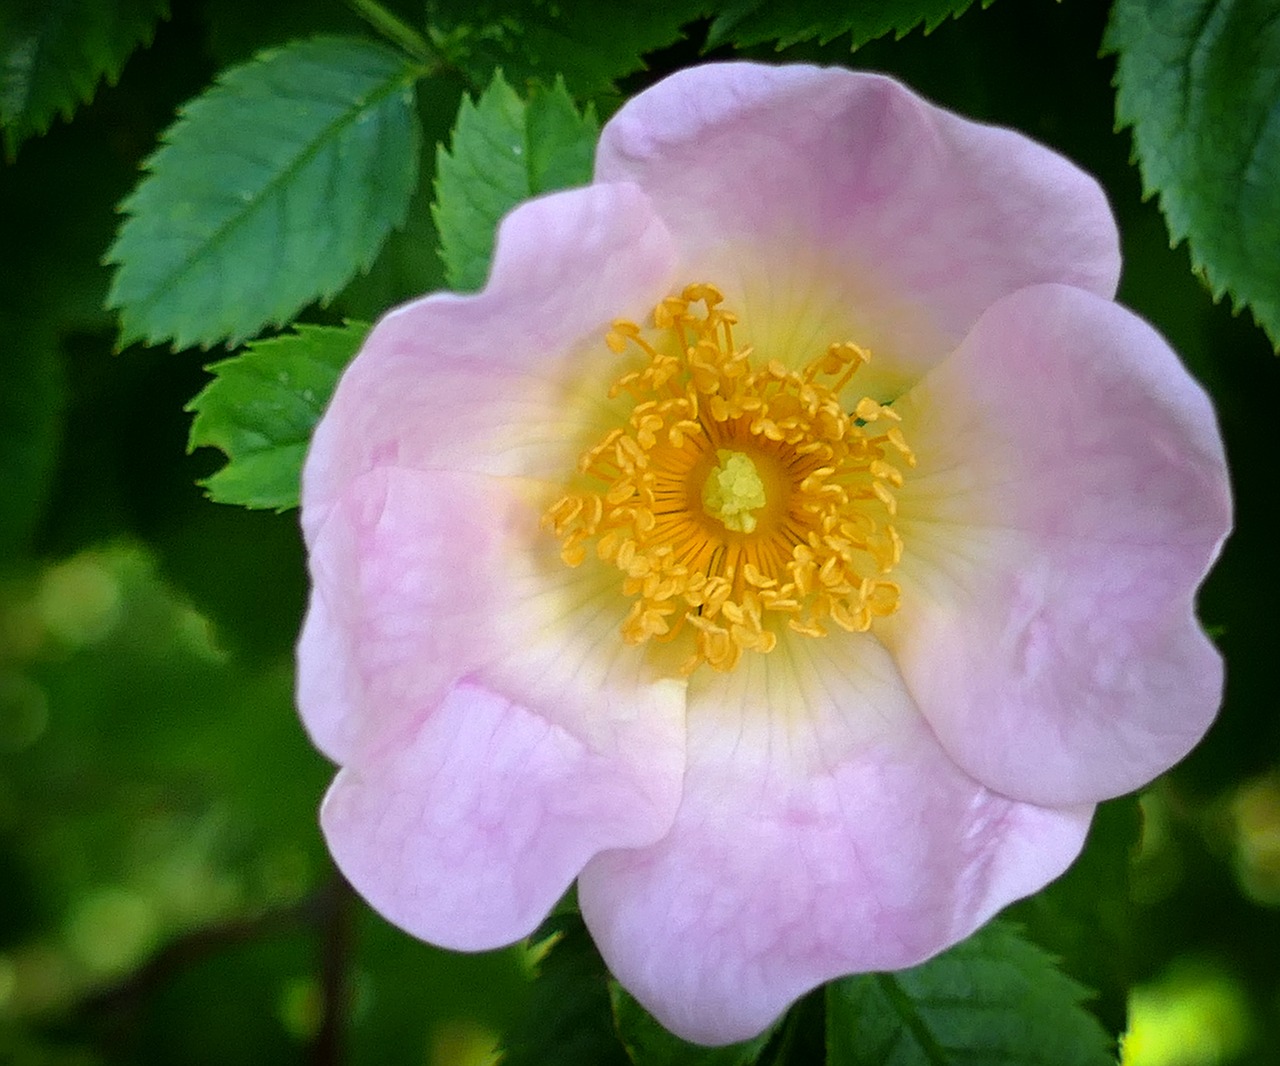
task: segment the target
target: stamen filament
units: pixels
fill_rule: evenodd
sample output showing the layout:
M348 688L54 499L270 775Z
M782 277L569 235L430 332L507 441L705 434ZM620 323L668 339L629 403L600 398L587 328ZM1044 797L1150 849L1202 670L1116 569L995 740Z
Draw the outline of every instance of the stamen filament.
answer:
M621 375L608 392L612 398L627 393L636 401L625 424L613 428L580 456L577 486L547 507L542 524L561 539L561 557L570 567L584 564L592 540L597 558L622 572L622 593L635 600L621 628L626 642L689 640L686 674L704 663L717 670L732 670L745 651L772 652L784 631L818 638L835 626L858 633L897 609L899 590L886 576L902 558L902 540L892 523L906 468L916 463L892 408L862 396L849 412L839 396L871 354L851 342L835 343L797 372L775 359L753 365L751 349L733 344L734 315L720 307L724 296L710 284L694 284L654 307L652 336L627 319L615 321L604 342L615 354L638 351L646 363Z

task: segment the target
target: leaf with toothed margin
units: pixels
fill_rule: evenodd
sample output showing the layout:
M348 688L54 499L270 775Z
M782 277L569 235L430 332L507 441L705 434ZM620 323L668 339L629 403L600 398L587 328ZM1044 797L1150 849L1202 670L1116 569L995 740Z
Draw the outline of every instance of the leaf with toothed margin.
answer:
M609 994L607 971L579 914L561 910L549 917L530 939L541 954L524 1016L503 1035L501 1066L544 1066L550 1062L560 1066L630 1066L629 1059L614 1031Z
M226 72L211 89L187 105L146 165L147 175L121 207L127 217L106 259L117 266L107 303L120 310L121 343L172 341L176 347L238 342L271 324L283 324L310 301L331 299L358 269L368 269L391 228L403 222L416 181L420 150L413 85L423 69L388 47L356 38L324 37L294 42Z
M432 211L441 238L441 254L450 288L466 291L481 288L487 275L498 223L507 212L531 196L589 182L598 128L593 109L579 113L561 81L549 90L535 86L525 103L498 73L476 103L464 97L453 133L450 151L440 146L437 153L436 200Z
M548 82L559 76L576 97L616 95L615 84L620 78L645 69L645 55L682 41L684 27L705 17L710 6L703 0L661 0L603 5L597 0L428 0L432 32L451 62L476 82L487 82L495 69L502 69L517 87L532 79Z
M1015 1063L1019 1066L1115 1066L1112 1042L1095 1018L1081 1006L1089 991L1062 973L1048 955L1022 937L1010 923L995 921L940 956L900 972L858 975L833 982L827 988L827 1066L973 1066L977 1063Z
M187 410L195 413L189 437L189 450L212 445L225 453L229 461L220 470L201 482L212 500L251 508L283 510L298 506L300 471L312 431L325 408L342 370L354 356L370 328L364 323L347 323L343 328L298 324L293 333L251 343L245 352L207 367L216 378L189 403Z
M1012 905L1003 915L1023 928L1027 936L1060 960L1063 970L1096 992L1088 1007L1112 1036L1118 1039L1127 1026L1128 993L1133 984L1138 938L1131 887L1132 865L1142 834L1142 813L1137 795L1128 795L1101 803L1096 810L1082 852L1067 872L1042 890Z
M882 0L874 3L832 4L827 0L732 0L717 13L708 35L707 48L733 43L739 47L773 41L779 49L804 41L816 39L823 44L849 33L851 50L892 31L898 39L921 24L927 34L949 17L958 17L971 7L975 0ZM993 0L982 0L981 7L989 7Z
M718 1047L705 1047L691 1044L673 1035L662 1026L624 989L615 982L611 982L610 991L615 1023L619 1036L635 1066L756 1066L769 1046L774 1034L774 1028L749 1041Z
M1116 0L1103 49L1118 56L1116 116L1119 127L1132 127L1136 157L1147 196L1157 195L1174 243L1187 240L1194 268L1203 275L1216 300L1228 294L1237 305L1247 306L1280 351L1280 2L1276 0Z
M152 40L158 21L168 16L168 3L164 0L13 0L0 4L0 126L4 127L6 153L13 159L21 142L31 136L45 134L57 114L69 121L77 106L92 99L102 80L114 85L132 51Z

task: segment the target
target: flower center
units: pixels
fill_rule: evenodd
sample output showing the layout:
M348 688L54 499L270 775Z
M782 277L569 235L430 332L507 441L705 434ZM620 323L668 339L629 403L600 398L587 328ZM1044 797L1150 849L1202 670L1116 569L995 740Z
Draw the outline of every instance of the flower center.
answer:
M656 306L651 331L627 320L616 321L604 340L616 354L637 350L645 362L617 379L608 395L631 397L630 414L582 454L573 486L544 513L543 524L561 539L561 557L570 567L584 563L590 541L598 558L622 572L621 592L634 601L621 633L627 643L684 639L690 648L681 670L688 674L703 663L721 671L734 668L745 651L772 652L783 632L822 637L831 625L858 632L897 609L899 588L885 577L901 558L902 542L892 523L903 467L916 465L893 410L864 396L847 411L839 396L870 353L850 342L835 343L797 371L775 360L754 363L752 350L733 344L734 315L720 307L724 297L713 286L699 283Z
M708 514L720 520L727 529L743 533L752 533L757 526L756 511L765 506L766 498L764 486L756 467L748 454L719 448L716 454L720 462L711 471L703 484L702 501Z

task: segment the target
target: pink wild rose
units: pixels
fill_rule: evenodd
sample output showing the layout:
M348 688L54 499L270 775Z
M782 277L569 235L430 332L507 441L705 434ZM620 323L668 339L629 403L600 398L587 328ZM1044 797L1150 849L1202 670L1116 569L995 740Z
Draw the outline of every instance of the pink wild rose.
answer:
M756 1035L806 990L838 975L911 966L967 936L1003 906L1056 878L1079 852L1096 802L1140 787L1180 759L1206 731L1220 700L1222 662L1196 623L1193 598L1230 525L1224 457L1211 405L1160 335L1113 301L1120 267L1117 232L1102 190L1070 162L1019 134L958 118L884 77L829 69L737 63L686 69L630 101L602 130L593 185L524 203L502 222L487 288L475 295L434 294L388 313L344 375L310 448L301 494L313 589L299 651L298 705L314 742L341 766L320 815L335 861L376 910L419 938L462 951L494 948L528 935L577 877L582 914L614 976L677 1035L711 1045Z

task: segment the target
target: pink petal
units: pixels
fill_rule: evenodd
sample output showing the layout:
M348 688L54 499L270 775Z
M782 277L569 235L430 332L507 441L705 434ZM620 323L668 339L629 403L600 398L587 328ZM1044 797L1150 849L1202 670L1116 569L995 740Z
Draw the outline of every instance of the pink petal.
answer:
M433 943L472 949L496 946L529 934L596 850L650 843L668 829L678 803L683 765L684 682L655 676L641 651L627 646L615 635L626 604L614 589L602 596L598 577L565 568L523 496L528 485L511 480L389 467L365 475L348 487L315 535L311 555L314 593L298 656L299 707L317 745L345 765L327 799L322 818L333 855L355 887L389 919Z
M1104 194L1094 180L1062 157L1014 132L972 122L932 106L890 78L835 69L736 63L707 65L678 72L626 104L604 129L597 154L596 181L634 181L642 186L679 245L684 281L713 281L744 320L740 336L771 357L808 360L834 341L851 340L871 349L876 359L860 381L876 395L893 396L954 347L991 302L1030 283L1059 280L1111 297L1119 277L1118 235Z
M309 558L313 592L297 653L297 704L315 745L337 762L346 762L412 731L462 674L475 667L482 642L477 639L487 605L501 602L501 579L497 561L504 537L517 522L510 495L492 491L488 481L472 476L386 467L357 478L327 512L326 521L314 532Z
M920 464L898 496L905 553L900 571L902 607L882 628L916 700L948 752L971 774L995 790L1029 801L1056 804L1098 800L1139 787L1176 762L1201 738L1219 706L1222 678L1221 659L1195 622L1194 595L1231 525L1226 465L1211 404L1161 337L1125 309L1080 290L1045 285L1024 290L992 306L957 352L897 405Z
M508 944L534 931L585 863L599 849L644 844L659 836L671 819L670 803L654 795L653 783L621 772L615 759L595 751L547 718L469 681L461 681L413 735L368 767L342 769L325 799L321 820L332 854L345 875L376 910L414 935L443 947L478 951ZM668 775L672 767L659 765L657 776Z
M613 752L622 769L648 780L656 795L678 789L685 682L656 675L643 650L626 646L616 634L629 605L618 593L614 577L604 568L569 569L559 560L557 540L538 528L537 487L513 480L388 467L362 476L347 489L315 536L310 555L314 593L298 651L298 704L316 744L337 762L370 765L413 736L459 679L468 676L514 702L528 705L599 753Z
M401 307L382 318L343 377L314 436L303 475L303 526L310 537L345 486L366 471L385 465L560 479L574 467L602 403L617 360L602 343L610 322L618 317L642 318L669 291L673 270L671 241L641 192L631 185L609 185L559 193L523 204L506 217L499 231L490 283L480 295L462 297L439 293Z
M732 675L695 674L690 687L688 767L683 801L671 832L651 848L603 853L590 862L579 879L579 897L584 916L612 972L667 1028L687 1039L712 1045L745 1039L763 1030L793 1000L825 980L847 973L909 966L963 938L1007 902L1041 887L1065 868L1082 844L1092 809L1047 810L997 797L959 771L938 746L910 700L887 653L872 637L837 635L822 641L797 641L769 656L749 656Z

